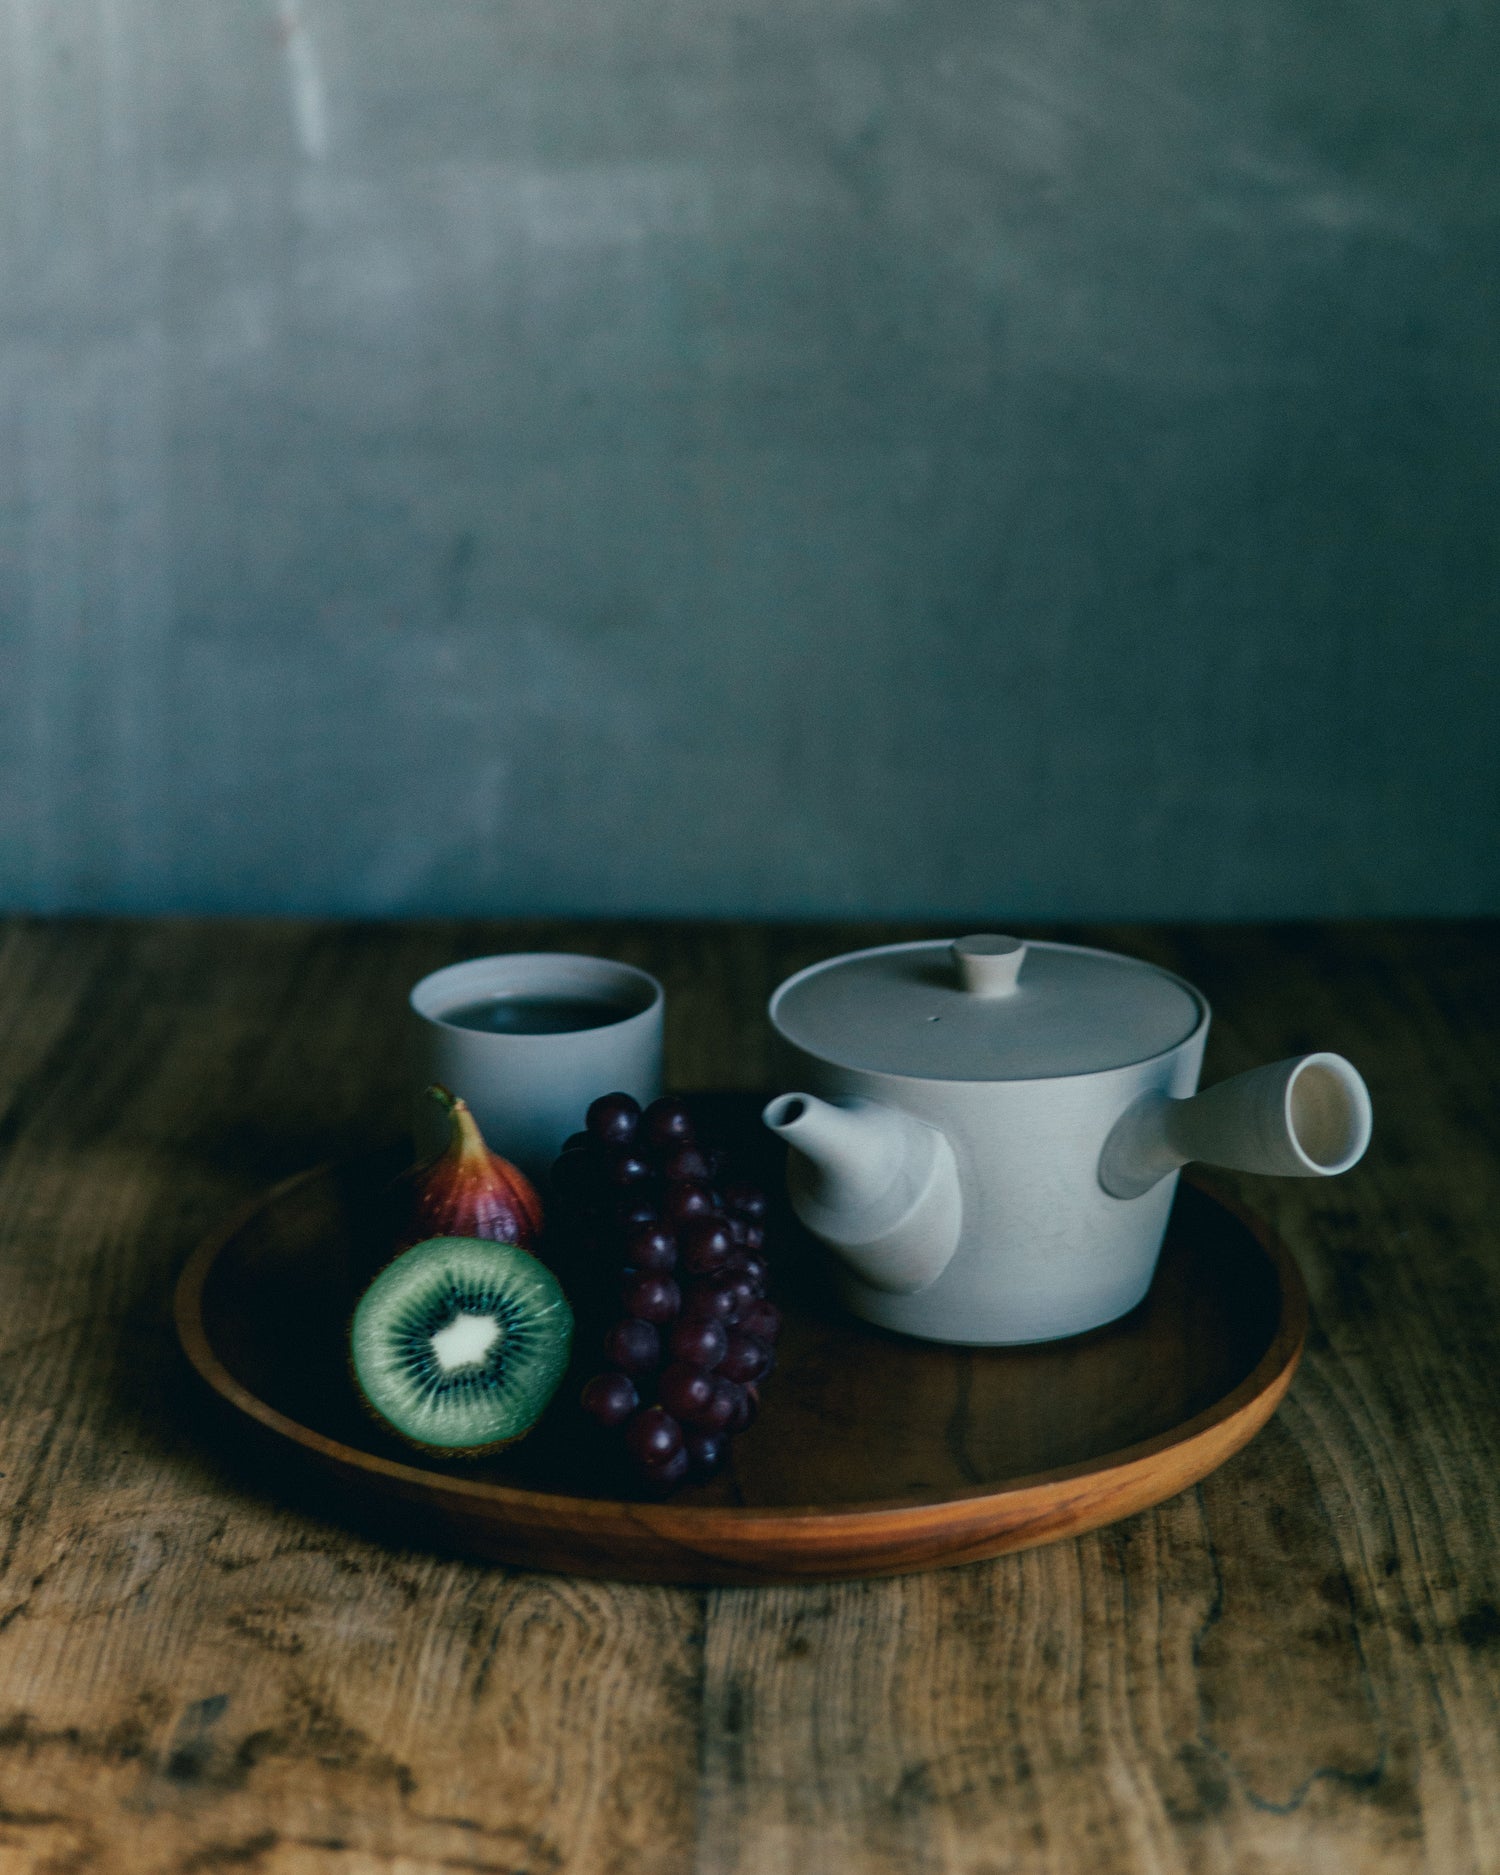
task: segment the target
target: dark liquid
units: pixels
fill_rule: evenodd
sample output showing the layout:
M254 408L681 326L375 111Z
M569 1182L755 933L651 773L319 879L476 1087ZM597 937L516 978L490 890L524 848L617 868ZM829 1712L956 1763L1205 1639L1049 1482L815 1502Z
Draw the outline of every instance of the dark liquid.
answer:
M570 997L514 997L491 997L444 1011L441 1019L448 1024L483 1032L532 1035L557 1034L599 1028L624 1020L635 1012L621 1004L594 998Z

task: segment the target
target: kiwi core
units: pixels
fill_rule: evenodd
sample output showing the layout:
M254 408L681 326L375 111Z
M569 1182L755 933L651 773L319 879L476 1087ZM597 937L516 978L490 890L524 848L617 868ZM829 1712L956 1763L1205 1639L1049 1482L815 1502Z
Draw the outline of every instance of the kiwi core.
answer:
M440 1369L446 1374L463 1368L482 1364L502 1334L502 1327L493 1315L460 1311L446 1326L431 1335L430 1342L433 1355Z

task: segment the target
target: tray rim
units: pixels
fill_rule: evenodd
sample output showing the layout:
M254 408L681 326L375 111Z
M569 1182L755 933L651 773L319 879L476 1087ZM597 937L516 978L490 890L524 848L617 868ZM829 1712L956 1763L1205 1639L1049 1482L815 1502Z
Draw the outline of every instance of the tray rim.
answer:
M358 1154L309 1166L246 1200L190 1253L174 1287L173 1314L179 1344L199 1378L236 1412L351 1480L409 1501L440 1501L464 1522L508 1522L512 1549L552 1533L598 1542L654 1542L722 1569L752 1565L771 1550L798 1580L812 1563L866 1574L938 1566L1053 1540L1112 1521L1160 1502L1201 1479L1249 1441L1271 1416L1289 1386L1305 1345L1309 1307L1305 1284L1290 1252L1266 1222L1220 1189L1196 1177L1186 1180L1246 1226L1273 1268L1280 1304L1276 1327L1259 1361L1237 1385L1192 1417L1153 1437L1068 1466L925 1497L899 1496L852 1505L706 1506L575 1496L456 1476L348 1446L279 1411L240 1382L219 1359L203 1321L203 1291L218 1257L251 1221L296 1190L366 1156ZM916 1538L924 1559L898 1563L878 1556ZM628 1576L640 1567L621 1557Z

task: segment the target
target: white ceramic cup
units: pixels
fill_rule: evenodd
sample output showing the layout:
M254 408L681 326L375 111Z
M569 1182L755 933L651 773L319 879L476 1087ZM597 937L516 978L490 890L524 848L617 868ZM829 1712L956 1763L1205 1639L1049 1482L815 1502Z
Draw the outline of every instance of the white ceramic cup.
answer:
M412 990L415 1092L436 1081L467 1101L489 1146L540 1184L567 1136L582 1128L587 1106L601 1094L623 1090L644 1105L660 1093L664 996L660 983L646 972L626 964L576 953L506 953L457 963L424 977ZM597 1026L544 1033L493 1032L461 1026L447 1019L451 1013L491 998L597 1000L623 1012L618 1019ZM429 1119L418 1118L419 1144L430 1145Z

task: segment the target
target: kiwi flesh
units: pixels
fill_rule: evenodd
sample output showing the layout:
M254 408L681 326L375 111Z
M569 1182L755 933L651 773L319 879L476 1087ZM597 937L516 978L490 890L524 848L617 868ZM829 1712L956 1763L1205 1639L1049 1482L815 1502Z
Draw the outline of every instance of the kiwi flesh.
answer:
M411 1445L453 1456L478 1456L523 1438L541 1416L567 1369L573 1330L572 1311L553 1274L535 1257L520 1247L472 1238L444 1237L425 1240L394 1259L366 1289L355 1308L349 1337L353 1380L369 1410Z

